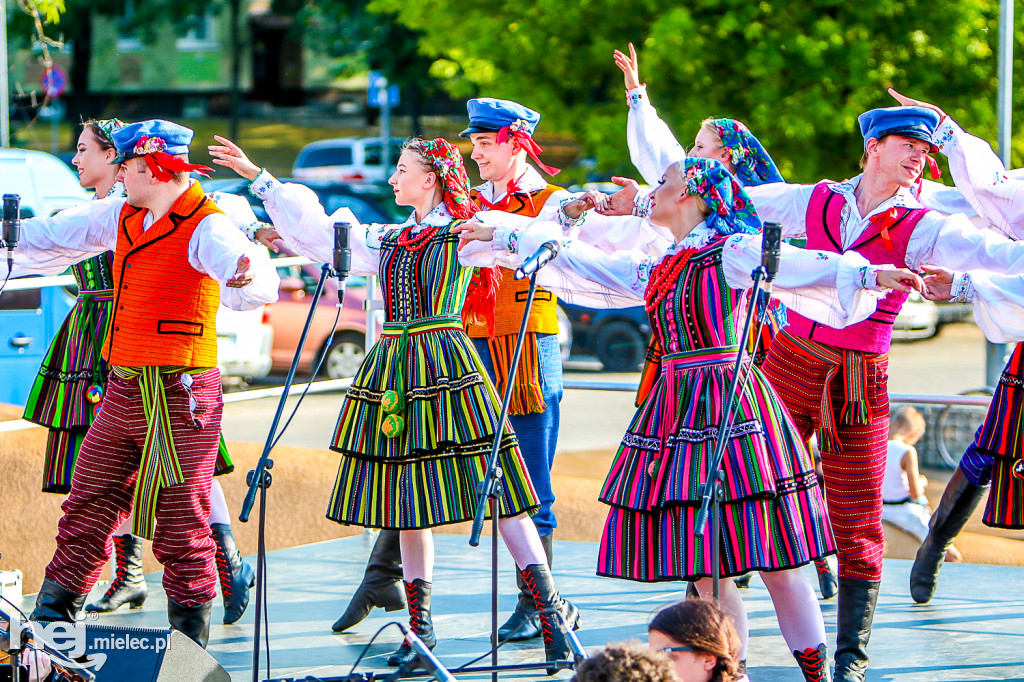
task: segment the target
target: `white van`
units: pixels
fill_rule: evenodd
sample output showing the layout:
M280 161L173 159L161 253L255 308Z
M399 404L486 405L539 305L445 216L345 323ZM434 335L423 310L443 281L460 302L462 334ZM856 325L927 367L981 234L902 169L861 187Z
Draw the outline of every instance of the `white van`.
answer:
M385 182L390 175L400 154L400 149L404 139L395 137L391 138L391 158L384 164L382 157L380 137L359 137L357 138L339 138L323 140L306 145L299 153L293 166L292 176L297 179L324 179L342 182Z

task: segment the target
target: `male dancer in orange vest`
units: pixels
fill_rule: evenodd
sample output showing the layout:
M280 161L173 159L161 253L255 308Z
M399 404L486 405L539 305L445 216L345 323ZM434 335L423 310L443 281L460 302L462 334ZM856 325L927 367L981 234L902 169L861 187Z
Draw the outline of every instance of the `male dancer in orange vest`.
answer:
M529 162L529 158L550 175L559 171L539 161L540 148L532 139L540 114L513 101L481 98L468 101L469 127L460 134L473 142L473 155L484 183L472 189L471 196L483 209L559 221L565 227L569 221L561 206L576 197L562 188L548 183ZM556 445L559 422L559 404L562 394L562 368L558 339L557 298L551 293L538 288L530 314L523 353L514 382L509 417L519 441L528 470L542 507L533 517L550 563L553 557L553 532L557 524L552 508L554 500L550 477ZM512 271L502 268L493 320L471 324L467 330L498 389L502 395L525 307L529 280L515 280ZM398 532L382 530L374 546L363 579L345 612L331 628L336 632L344 631L363 620L375 605L392 611L403 607ZM519 641L540 636L541 626L529 591L517 574L520 590L517 608L499 631L499 640ZM515 231L505 231L509 238L514 238Z
M188 173L210 169L187 162L193 131L166 121L152 120L129 125L113 132L127 197L91 202L50 217L25 221L16 257L22 267L49 274L63 270L68 264L113 249L115 300L104 356L112 371L102 409L83 442L59 528L56 553L48 566L31 619L73 621L111 554L111 534L135 508L135 534L153 540L153 553L164 566L163 584L168 598L168 619L171 626L206 646L217 575L214 563L215 546L208 523L211 480L217 456L222 407L215 323L219 303L243 311L277 300L279 279L267 256L241 233L208 198Z

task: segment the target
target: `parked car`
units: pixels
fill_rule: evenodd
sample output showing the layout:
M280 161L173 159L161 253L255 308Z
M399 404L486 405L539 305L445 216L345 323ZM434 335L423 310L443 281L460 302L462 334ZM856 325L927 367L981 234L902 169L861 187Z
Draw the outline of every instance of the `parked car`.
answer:
M643 306L615 309L593 309L560 302L570 322L572 354L595 355L607 371L623 372L636 371L644 359L651 335L649 320Z
M305 185L315 192L327 213L331 214L342 207L349 207L357 218L363 223L386 222L401 222L407 219L412 210L394 204L394 194L390 186L370 184L348 184L325 180L286 178L281 178L280 182L293 182ZM271 222L262 201L248 192L249 182L243 179L205 180L202 187L209 192L215 191L239 195L248 199L258 219L265 222Z
M940 322L939 306L935 303L926 299L917 291L913 290L894 321L893 332L893 339L907 341L926 339L935 336L938 330Z
M295 178L306 179L323 179L346 182L384 182L390 174L398 159L403 138L391 138L390 157L387 161L383 160L381 137L354 137L321 140L307 145L299 152L293 166L292 174Z
M339 315L337 307L338 284L333 278L327 281L312 321L305 345L300 355L298 369L306 373L312 372L331 339L331 346L321 368L321 374L333 380L353 376L365 357L366 312L363 307L366 297L366 277L348 277L343 306ZM272 368L276 371L285 371L290 367L309 311L310 302L320 276L320 267L315 265L281 268L281 291L279 301L267 306L267 318L273 329ZM383 311L375 311L374 316L378 334L382 329Z
M267 376L271 372L273 331L266 306L246 311L231 310L222 305L218 308L216 321L218 365L223 378L233 377L241 379L246 382Z

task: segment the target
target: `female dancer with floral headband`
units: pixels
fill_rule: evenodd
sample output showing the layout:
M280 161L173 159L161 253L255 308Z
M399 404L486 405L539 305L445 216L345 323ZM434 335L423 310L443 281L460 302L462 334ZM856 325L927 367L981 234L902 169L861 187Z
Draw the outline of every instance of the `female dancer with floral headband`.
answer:
M100 356L113 303L113 252L107 252L71 266L78 288L78 301L53 340L41 366L27 402L24 418L49 429L44 465L43 492L68 494L79 448L103 401L109 368ZM247 607L249 590L254 578L254 569L241 558L232 532L230 515L220 483L213 479L210 524L216 544L216 561L225 612L223 622L228 625L240 619ZM81 187L95 190L95 198L125 197L124 185L117 180L121 165L113 163L117 154L110 134L126 124L117 118L84 121L72 162L78 171ZM104 596L85 606L86 612L112 612L128 602L131 608L141 608L148 594L142 563L142 539L132 534L131 516L114 534L115 574ZM232 221L251 236L259 224L246 199L213 192L209 196ZM228 473L234 469L222 437L216 474Z
M280 236L298 253L322 262L330 261L335 220L352 223L352 273L380 274L387 317L382 338L368 352L347 393L331 448L342 456L327 516L339 523L400 530L402 564L412 630L431 648L436 644L430 613L433 554L431 527L473 519L477 484L482 480L496 432L500 401L463 327L464 308L474 314L488 313L476 303L488 293L475 289L466 300L475 266L492 266L496 261L489 248L459 253L457 227L477 210L469 198L468 181L459 148L443 140L407 140L390 181L398 204L413 207L413 215L402 225L360 225L347 208L328 216L314 193L301 185L283 184L252 163L236 145L218 136L221 145L209 147L215 163L228 166L252 181L251 191L262 198ZM540 506L511 428L506 422L499 458L505 479L498 527L541 611L546 660L565 660L569 653L555 609L572 625L579 619L576 609L558 596L536 528L526 513ZM405 643L387 661L394 667L413 659L415 655Z
M649 256L644 249L609 254L580 240L565 243L559 256L540 273L543 286L574 303L623 306L644 300L661 347L660 372L629 426L601 493L601 500L611 507L599 550L598 575L648 582L667 580L694 580L703 596L711 593L711 553L705 536L695 536L694 523L738 348L738 328L751 272L760 262L760 220L744 190L718 160L688 158L669 166L653 196L651 222L670 230L675 243L663 256ZM811 458L776 395L756 365L751 365L750 383L741 394L724 456L725 494L720 542L723 577L759 571L772 596L782 632L806 679L819 682L828 676L824 623L812 589L796 568L836 551ZM921 287L920 278L908 270L881 270L858 254L829 254L784 246L782 266L775 281L775 294L788 305L826 324L841 327L872 315L878 298L866 289L906 288L905 281ZM721 584L721 605L735 620L745 649L748 628L745 609L732 580ZM525 254L562 231L556 224L539 222L518 233L518 248ZM491 227L473 223L463 226L465 241L490 238ZM494 248L502 249L509 239L493 240ZM501 218L488 212L485 222Z

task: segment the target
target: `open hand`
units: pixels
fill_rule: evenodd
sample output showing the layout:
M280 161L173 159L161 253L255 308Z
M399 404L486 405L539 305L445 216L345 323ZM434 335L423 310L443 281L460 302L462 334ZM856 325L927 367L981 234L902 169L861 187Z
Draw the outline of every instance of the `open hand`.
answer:
M880 288L896 290L908 293L912 290L923 291L925 286L923 280L917 273L905 268L899 268L897 269L886 269L877 271L877 284Z
M634 201L639 189L639 185L636 181L629 178L615 176L611 178L612 182L624 188L608 196L608 205L605 209L598 208L597 212L602 215L611 216L616 216L633 215Z
M629 56L616 49L613 54L615 63L624 72L624 84L627 92L638 86L640 83L638 71L638 58L633 44L629 43Z
M452 231L459 233L459 244L458 249L460 250L469 243L473 241L492 241L495 228L484 224L479 221L474 219L463 222L453 228Z
M266 225L260 228L256 231L254 236L256 241L270 249L275 253L279 253L280 249L275 242L280 239L280 235L273 226Z
M955 273L951 270L942 267L929 265L923 265L921 269L925 273L925 277L924 281L925 287L922 293L926 299L937 302L942 302L950 300L952 296L952 285Z
M935 105L924 101L911 98L903 95L890 87L888 90L889 94L895 98L902 106L915 106L925 108L933 111L939 116L940 122L947 116L942 109Z
M236 272L234 276L225 283L226 286L232 288L241 288L247 285L253 281L253 276L250 270L250 259L244 255L238 259Z
M251 180L255 179L260 172L260 168L254 164L236 144L226 138L214 134L215 139L222 144L208 146L208 151L213 158L213 163L231 168L242 177Z

